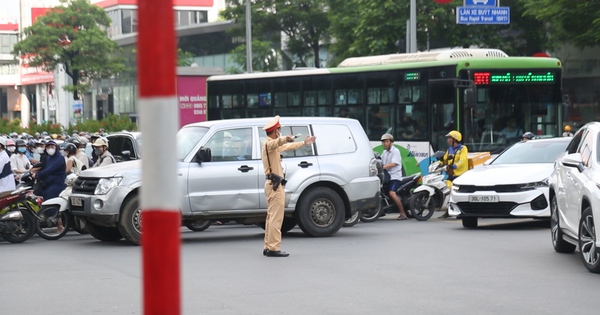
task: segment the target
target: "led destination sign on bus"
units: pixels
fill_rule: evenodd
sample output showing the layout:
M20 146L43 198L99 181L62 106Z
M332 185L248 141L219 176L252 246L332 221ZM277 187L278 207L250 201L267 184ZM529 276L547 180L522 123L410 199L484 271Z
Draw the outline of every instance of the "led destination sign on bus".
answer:
M479 85L499 84L514 83L554 83L556 79L555 73L551 72L540 73L524 72L505 72L501 73L493 72L474 72L473 75L474 84Z

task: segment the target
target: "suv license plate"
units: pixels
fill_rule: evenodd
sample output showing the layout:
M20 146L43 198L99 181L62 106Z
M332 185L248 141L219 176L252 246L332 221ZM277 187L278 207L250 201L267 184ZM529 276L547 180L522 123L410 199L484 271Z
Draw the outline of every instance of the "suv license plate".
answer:
M478 203L492 203L499 202L499 199L497 195L470 195L469 198L469 202Z
M70 197L71 205L75 206L79 206L79 207L83 206L83 202L81 198L73 197L71 199Z

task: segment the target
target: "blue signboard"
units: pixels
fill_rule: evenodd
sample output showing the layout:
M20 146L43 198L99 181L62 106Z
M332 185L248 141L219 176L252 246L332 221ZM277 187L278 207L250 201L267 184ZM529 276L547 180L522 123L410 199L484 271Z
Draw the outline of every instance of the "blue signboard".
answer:
M456 24L510 24L510 7L457 7L456 16Z
M464 6L490 6L495 7L499 4L497 4L497 0L464 0Z

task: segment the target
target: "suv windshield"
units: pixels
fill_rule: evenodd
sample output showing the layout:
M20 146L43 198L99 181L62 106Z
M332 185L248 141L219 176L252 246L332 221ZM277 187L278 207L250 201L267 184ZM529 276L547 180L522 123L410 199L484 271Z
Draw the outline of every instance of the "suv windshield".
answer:
M177 139L177 157L179 161L183 161L190 153L194 148L200 139L207 133L209 129L204 127L187 127L179 130L176 137Z
M569 142L567 141L561 141L558 139L555 141L538 141L534 140L525 142L520 142L513 145L496 158L491 164L497 165L504 164L535 163L553 163L561 152L564 152Z

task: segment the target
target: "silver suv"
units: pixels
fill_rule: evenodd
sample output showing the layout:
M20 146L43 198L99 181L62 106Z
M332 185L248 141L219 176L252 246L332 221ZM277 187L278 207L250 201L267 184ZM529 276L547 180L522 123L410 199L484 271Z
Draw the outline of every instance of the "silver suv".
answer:
M317 136L316 143L298 150L283 152L282 162L287 180L285 214L282 232L286 232L298 225L305 234L312 236L332 236L340 229L344 221L358 211L378 207L380 203L380 181L377 175L376 161L368 139L360 123L355 119L335 118L295 117L281 119L283 135L300 135L296 141L303 141L308 134ZM261 159L261 146L266 137L262 127L270 118L260 118L201 122L185 126L177 133L177 155L179 162L182 224L191 228L207 220L234 220L240 223L263 225L265 220L267 205L263 187L265 182L264 169ZM139 244L141 227L139 189L141 185L141 161L131 161L83 171L75 183L70 200L70 210L74 216L84 219L91 235L102 241L116 241L123 237L132 243Z

